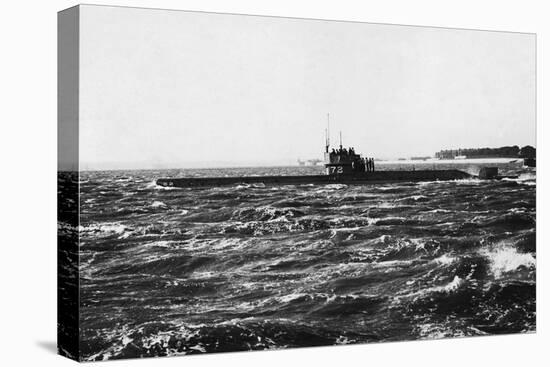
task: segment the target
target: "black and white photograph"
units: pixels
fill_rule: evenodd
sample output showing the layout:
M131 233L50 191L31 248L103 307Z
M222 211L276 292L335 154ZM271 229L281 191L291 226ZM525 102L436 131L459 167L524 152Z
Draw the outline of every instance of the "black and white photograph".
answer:
M81 5L58 12L58 322L58 354L81 361L92 361L357 344L535 333L537 329L536 170L536 34L481 30L92 5Z

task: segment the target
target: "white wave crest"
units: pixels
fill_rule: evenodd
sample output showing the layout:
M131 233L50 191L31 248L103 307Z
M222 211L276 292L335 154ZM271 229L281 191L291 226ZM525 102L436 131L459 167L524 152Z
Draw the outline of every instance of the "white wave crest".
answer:
M110 233L121 234L125 232L128 228L128 227L120 223L113 222L113 223L96 224L92 224L87 226L79 226L79 232L95 232Z
M444 286L443 285L440 289L446 292L451 292L459 288L464 282L464 280L458 276L455 276L453 280L448 284Z
M529 268L534 268L536 265L536 259L531 253L519 253L516 248L506 243L501 243L493 249L484 251L483 255L487 257L490 262L491 270L496 277L499 277L506 273L511 272L522 266Z
M445 209L435 209L427 211L427 213L452 213L453 211Z
M532 173L524 173L519 176L520 177L514 178L505 178L502 180L506 181L517 182L515 183L522 184L528 186L536 186L536 175Z
M393 221L397 222L406 220L407 218L399 216L386 216L388 217L372 218L367 218L367 221L369 225L375 225L382 221L382 222L386 222L386 221L391 223Z
M290 294L278 297L277 298L278 301L282 303L288 303L300 298L307 297L311 297L309 294L305 293L292 293Z
M399 201L403 201L410 200L417 201L423 199L427 199L428 197L424 195L410 195L412 196L407 196L397 200Z
M456 261L456 257L452 257L446 254L443 255L433 260L433 261L440 264L447 265L448 265Z
M338 190L342 189L347 188L347 185L343 184L328 184L324 186L327 189Z
M152 180L154 181L149 182L146 186L147 189L160 190L174 190L178 189L177 187L173 187L157 185L156 182L156 180Z

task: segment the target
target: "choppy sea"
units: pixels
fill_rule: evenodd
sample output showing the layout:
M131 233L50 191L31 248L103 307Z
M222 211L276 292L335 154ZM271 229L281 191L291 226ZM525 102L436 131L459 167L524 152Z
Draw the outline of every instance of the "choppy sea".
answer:
M529 332L535 331L536 312L535 295L536 251L535 170L513 162L499 164L500 173L520 176L512 179L486 181L471 179L444 182L402 183L375 185L311 185L291 186L243 185L207 188L163 188L154 183L158 177L287 174L318 174L321 169L316 167L80 172L79 275L81 358L94 360L376 342ZM401 169L409 167L381 165L377 169ZM61 186L68 177L59 176Z

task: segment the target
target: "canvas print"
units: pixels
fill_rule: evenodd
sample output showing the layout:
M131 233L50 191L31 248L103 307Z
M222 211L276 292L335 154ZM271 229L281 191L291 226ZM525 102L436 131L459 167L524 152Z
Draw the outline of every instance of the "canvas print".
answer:
M80 361L88 361L461 337L534 332L536 328L536 79L535 34L104 6L81 5L59 12L58 303L58 353Z

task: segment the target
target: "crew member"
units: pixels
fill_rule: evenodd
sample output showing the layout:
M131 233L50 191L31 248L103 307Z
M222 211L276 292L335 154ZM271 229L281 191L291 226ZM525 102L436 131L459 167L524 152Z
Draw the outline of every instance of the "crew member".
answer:
M329 154L329 159L330 163L333 163L335 159L334 159L337 154L335 150L334 151L334 147L331 152Z

